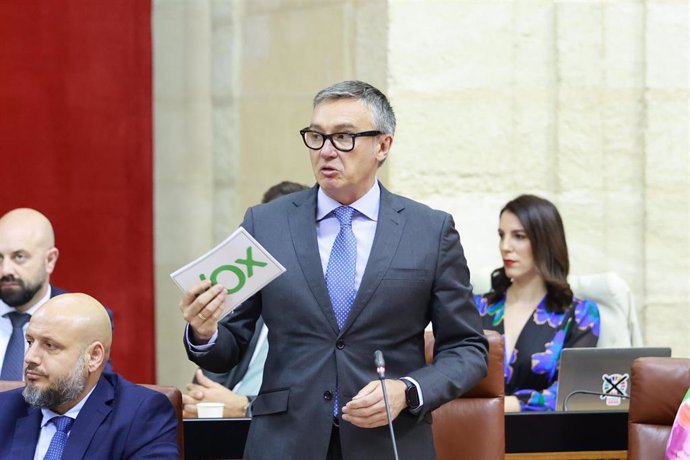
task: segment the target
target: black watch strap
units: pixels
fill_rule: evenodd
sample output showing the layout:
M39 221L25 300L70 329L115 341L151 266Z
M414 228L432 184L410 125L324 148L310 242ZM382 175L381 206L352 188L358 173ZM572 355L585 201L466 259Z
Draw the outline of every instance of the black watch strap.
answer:
M420 407L420 400L417 387L410 381L406 379L400 379L405 383L406 387L405 393L407 406L408 410L414 411Z

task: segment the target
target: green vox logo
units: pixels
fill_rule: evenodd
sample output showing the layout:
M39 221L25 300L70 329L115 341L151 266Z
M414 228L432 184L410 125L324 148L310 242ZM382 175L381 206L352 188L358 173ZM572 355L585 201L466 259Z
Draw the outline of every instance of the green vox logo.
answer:
M251 278L254 273L254 267L264 267L268 264L265 262L254 260L252 254L252 248L251 246L246 249L246 259L236 259L234 263L245 266L246 273L246 277L241 268L236 265L222 265L213 270L210 276L210 280L213 285L217 284L217 277L223 272L228 271L233 273L237 279L237 284L232 288L227 289L227 294L232 294L241 290L245 283L247 278ZM199 275L200 280L206 280L206 276L203 273Z

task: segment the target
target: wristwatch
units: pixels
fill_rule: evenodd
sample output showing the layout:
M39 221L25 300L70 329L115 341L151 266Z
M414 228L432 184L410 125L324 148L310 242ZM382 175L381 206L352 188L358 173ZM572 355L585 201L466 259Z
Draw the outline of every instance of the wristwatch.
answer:
M407 406L408 410L413 411L420 407L420 400L418 391L417 387L413 383L406 379L401 379L406 386L405 394Z

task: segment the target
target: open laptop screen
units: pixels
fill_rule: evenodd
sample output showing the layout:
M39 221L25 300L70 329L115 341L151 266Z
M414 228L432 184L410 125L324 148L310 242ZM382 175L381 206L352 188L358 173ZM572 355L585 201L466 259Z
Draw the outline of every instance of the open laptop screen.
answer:
M637 358L650 356L659 357L666 357L671 356L671 349L666 347L635 347L631 348L574 348L562 350L559 374L559 383L556 410L581 411L591 411L608 410L627 411L629 404L628 398L631 386L630 378L632 362Z

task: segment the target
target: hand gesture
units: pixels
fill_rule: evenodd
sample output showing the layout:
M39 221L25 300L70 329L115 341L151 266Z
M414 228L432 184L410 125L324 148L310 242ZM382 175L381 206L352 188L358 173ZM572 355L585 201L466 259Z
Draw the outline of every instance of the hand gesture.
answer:
M342 409L343 415L341 419L361 428L372 428L386 425L388 423L380 380L376 380L370 382L355 395ZM405 396L406 384L400 380L384 379L389 400L391 415L391 420L394 420L407 405Z
M211 281L205 280L186 291L181 300L179 306L184 318L190 325L194 342L197 344L206 344L217 330L217 324L223 309L223 305L227 296L227 291L222 285L218 284L211 286Z
M249 402L246 396L236 394L224 386L207 378L199 368L195 375L198 384L191 383L187 385L187 393L183 395L183 418L198 418L196 404L202 402L219 402L224 404L223 417L228 418L245 417Z

